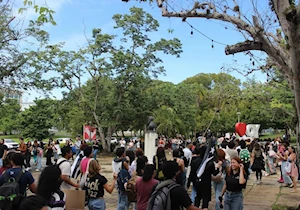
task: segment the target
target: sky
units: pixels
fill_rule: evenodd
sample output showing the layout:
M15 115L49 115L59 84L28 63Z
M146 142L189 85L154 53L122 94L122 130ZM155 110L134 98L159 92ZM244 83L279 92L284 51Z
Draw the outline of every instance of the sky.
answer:
M57 24L57 26L47 25L43 28L48 31L50 35L50 43L65 42L65 50L75 50L86 45L86 36L89 37L93 28L101 28L104 33L115 34L118 32L113 28L114 24L112 17L116 13L123 14L128 14L129 10L132 6L141 7L159 21L160 25L159 31L150 36L153 41L163 38L167 39L176 38L181 40L183 52L178 59L174 56L166 55L161 56L164 62L163 64L166 70L166 75L159 76L160 80L172 82L176 84L199 73L220 73L222 66L232 64L234 58L242 65L250 63L250 57L240 54L225 56L225 46L216 43L212 43L212 39L219 42L230 45L245 40L239 33L223 23L215 21L203 19L188 19L189 23L195 28L210 38L209 39L194 30L191 36L191 27L180 19L162 17L160 9L155 5L149 5L149 3L139 3L133 0L126 4L120 0L51 0L47 1L48 6L56 12L54 18ZM28 102L32 101L37 97L44 97L35 91L31 91L24 94L23 100ZM262 81L266 81L266 76L258 72L249 76ZM236 72L231 72L232 75L244 81L246 78L242 75ZM61 98L61 90L56 90L52 93L57 99ZM26 15L26 19L33 19L36 15L30 11ZM263 53L256 53L257 56L264 57ZM167 29L172 29L174 33L169 33Z

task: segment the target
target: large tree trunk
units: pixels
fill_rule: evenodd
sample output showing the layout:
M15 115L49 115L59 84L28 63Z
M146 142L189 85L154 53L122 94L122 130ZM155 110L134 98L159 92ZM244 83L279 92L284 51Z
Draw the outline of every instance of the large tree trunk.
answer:
M113 131L112 133L112 129L113 128L109 127L107 132L105 140L106 140L107 147L107 151L110 152L111 152L111 139L112 135Z
M292 30L290 36L292 41L290 43L292 44L289 50L291 58L292 74L290 75L289 82L291 83L293 94L294 92L294 96L296 111L297 118L296 131L296 135L297 139L296 140L297 144L297 148L298 154L300 154L300 103L300 48L299 44L300 36L300 31L299 29L297 30L298 27L294 27L297 29ZM297 157L298 163L299 161L299 155Z

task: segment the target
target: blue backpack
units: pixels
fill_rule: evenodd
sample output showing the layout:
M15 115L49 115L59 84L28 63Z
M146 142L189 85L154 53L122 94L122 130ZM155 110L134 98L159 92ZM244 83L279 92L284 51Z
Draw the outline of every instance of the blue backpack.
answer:
M124 167L123 162L122 163L122 168L118 174L117 178L117 182L118 188L121 192L125 192L126 190L124 186L124 184L128 182L128 181L131 177L129 173Z

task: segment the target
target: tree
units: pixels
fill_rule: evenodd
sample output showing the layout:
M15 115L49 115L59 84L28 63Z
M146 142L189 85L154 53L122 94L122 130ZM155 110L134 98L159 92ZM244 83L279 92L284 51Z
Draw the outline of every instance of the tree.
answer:
M103 34L100 29L94 29L92 38L87 40L89 45L77 51L63 51L61 44L46 46L40 57L33 62L46 71L55 71L59 76L50 79L49 86L64 87L68 89L73 95L81 108L87 113L87 117L90 121L97 129L99 135L102 140L104 150L110 151L110 142L112 134L120 127L124 128L125 124L124 121L129 119L127 111L132 107L128 99L137 88L142 88L141 81L148 80L164 72L164 67L159 65L163 62L160 58L160 53L163 53L178 56L181 52L181 44L179 40L175 38L170 40L162 39L156 42L151 42L149 35L158 30L159 26L158 21L140 8L132 7L129 14L122 15L118 14L114 15L113 18L116 24L115 29L123 31L123 35L119 40L121 44L117 46L113 44L117 37L115 35ZM87 82L83 81L83 77L89 77ZM128 123L127 128L131 127Z
M48 131L53 125L54 109L53 100L49 99L44 99L40 100L35 100L35 106L32 106L28 109L21 113L19 120L19 131L20 129L22 135L27 138L35 138L39 140L43 140L48 137L50 136L49 131Z
M300 72L300 44L299 40L300 32L298 29L300 25L300 2L295 0L269 0L269 6L268 11L263 11L256 0L249 0L251 10L242 7L239 2L234 0L216 1L209 1L203 0L195 1L194 5L189 8L183 9L179 12L173 11L169 11L169 8L174 8L174 2L170 3L164 0L155 0L162 12L162 17L172 17L181 18L184 22L189 18L200 18L217 20L231 24L245 37L245 41L226 47L225 50L226 55L230 55L242 52L248 53L256 50L265 52L269 57L265 67L271 69L276 66L288 82L294 96L296 113L297 113L297 147L300 152L300 82L299 78ZM252 11L252 15L249 15L248 11ZM275 31L273 26L278 27Z
M18 116L20 112L21 107L18 101L13 99L6 99L5 101L4 99L0 106L0 113L1 117L0 124L0 130L6 134L8 133L11 134L13 130L17 130L18 126Z
M44 73L43 69L31 68L35 65L31 62L33 57L38 57L39 55L38 51L35 51L31 44L31 49L27 49L28 42L32 43L34 42L38 44L36 46L45 44L48 40L48 33L40 28L44 23L49 21L54 24L52 14L55 12L45 7L39 7L38 5L34 5L36 12L40 14L38 20L30 20L27 27L20 27L20 25L26 24L14 16L12 16L13 12L14 2L10 0L6 0L4 1L0 1L0 55L0 88L16 88L25 89L35 87L44 88L40 85L40 81ZM33 6L32 1L25 0L24 4Z

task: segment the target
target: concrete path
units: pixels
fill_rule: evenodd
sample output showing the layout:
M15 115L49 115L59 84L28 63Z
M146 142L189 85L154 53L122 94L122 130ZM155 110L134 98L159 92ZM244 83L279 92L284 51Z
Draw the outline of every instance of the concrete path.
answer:
M282 205L294 207L298 206L300 203L300 188L298 193L290 193L290 188L283 187L276 181L279 179L279 175L274 175L266 177L263 177L261 185L255 184L255 174L251 174L250 178L244 191L244 210L271 210L273 205ZM98 159L101 165L101 174L107 178L110 183L112 179L112 172L111 165L112 157L99 157ZM112 194L105 193L105 198L107 210L115 210L118 201L116 188ZM209 209L211 210L215 209L214 204L214 195L212 195L212 201L210 202ZM36 182L40 174L39 172L33 172Z

